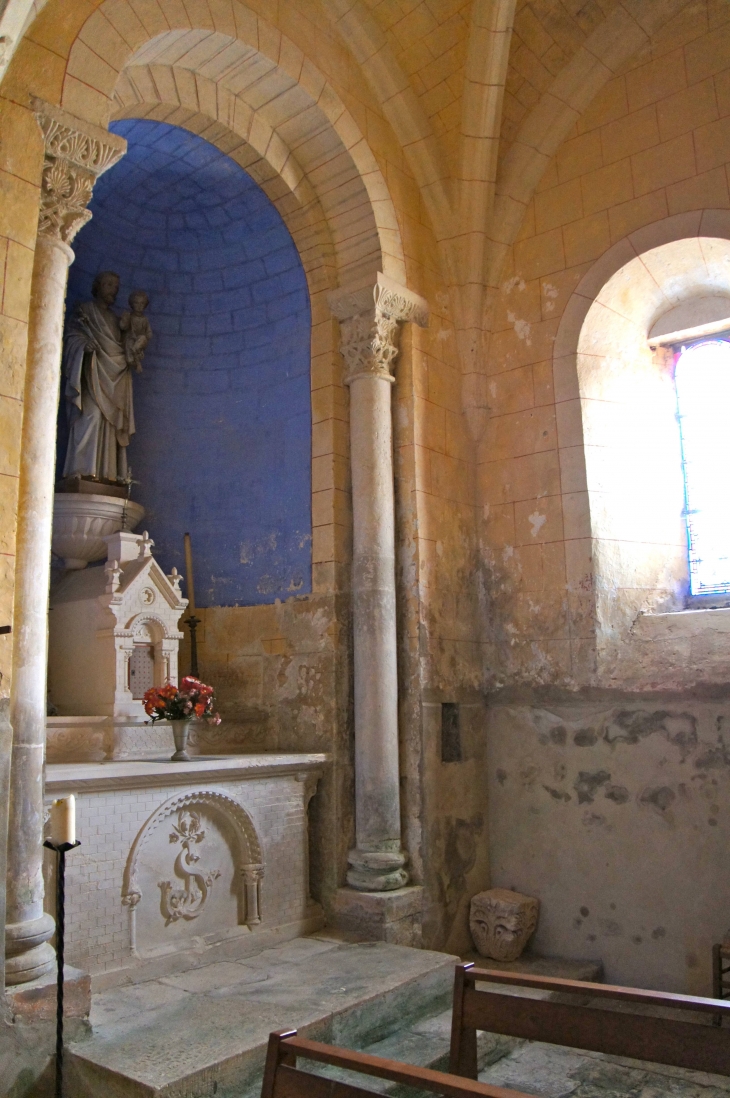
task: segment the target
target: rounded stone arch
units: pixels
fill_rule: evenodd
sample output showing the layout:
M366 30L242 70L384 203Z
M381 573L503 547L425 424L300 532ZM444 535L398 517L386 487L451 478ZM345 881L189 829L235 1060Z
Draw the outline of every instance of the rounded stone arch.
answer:
M671 357L651 350L647 337L655 321L680 303L705 294L730 295L730 210L702 210L667 218L639 229L614 245L588 269L566 305L554 343L553 366L566 549L567 583L573 630L585 643L586 665L581 669L605 685L624 676L639 615L683 609L688 586L683 480Z
M140 636L143 628L149 627L155 643L172 638L177 638L180 634L176 631L171 631L168 626L161 617L153 613L136 613L128 624L129 631L132 637L136 638Z
M142 119L176 125L206 140L229 156L247 172L262 189L281 216L295 244L307 278L313 312L313 325L329 317L326 302L316 297L337 287L337 268L335 250L327 220L318 198L306 177L286 162L277 170L265 155L266 143L258 132L242 134L236 129L235 112L222 109L215 116L200 110L195 98L177 91L174 66L168 70L171 78L164 100L150 80L140 80L140 72L149 77L148 68L135 66L130 72L135 79L121 80L115 92L115 107L110 120ZM139 97L138 86L143 83L145 98ZM258 149L251 141L258 141Z
M379 271L405 283L405 259L394 208L384 177L365 139L335 91L293 43L237 0L216 7L214 18L205 0L193 0L184 7L174 0L159 0L143 22L130 16L125 0L108 0L88 18L70 49L60 104L81 119L106 126L115 110L115 91L130 100L130 70L141 80L145 71L150 75L138 100L166 102L174 109L176 100L224 124L227 129L243 137L291 191L305 180L320 202L333 244L337 284L352 284Z
M122 904L130 909L130 935L132 951L136 951L135 910L143 896L138 877L138 868L140 856L148 840L159 826L176 813L199 808L223 819L234 838L233 856L238 880L240 910L244 913L241 921L251 928L261 922L261 881L264 875L264 864L261 844L251 817L239 803L227 794L213 790L191 790L172 796L155 810L140 829L129 852L124 872L121 895Z

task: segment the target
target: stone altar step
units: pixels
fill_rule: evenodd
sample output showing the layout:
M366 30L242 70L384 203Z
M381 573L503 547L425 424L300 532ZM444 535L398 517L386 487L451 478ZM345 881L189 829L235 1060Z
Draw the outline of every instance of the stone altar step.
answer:
M96 994L92 1001L92 1038L69 1046L66 1060L70 1092L80 1098L192 1098L236 1098L258 1092L269 1032L290 1026L313 1038L355 1048L371 1047L401 1031L404 1059L419 1046L427 1056L429 1043L439 1058L448 1044L446 1016L451 999L455 956L383 943L348 944L324 935L296 939L253 956L236 956L232 948L228 958L155 979L142 980ZM438 1042L433 1042L432 1023L443 1031Z
M437 1070L448 1071L452 1013L450 1008L400 1026L385 1038L364 1046L361 1050L375 1055ZM577 960L526 954L516 962L497 962L474 953L462 956L462 960L473 961L482 967L503 969L509 971L597 982L602 979L603 967L601 960ZM514 1053L526 1042L522 1040L492 1033L477 1032L477 1051L479 1070L483 1071ZM372 1078L367 1081L367 1089L397 1098L413 1098L413 1092L397 1084ZM362 1078L351 1072L310 1064L307 1069L334 1079L346 1079L357 1084L362 1082ZM556 997L552 994L524 990L526 994L549 998ZM509 987L510 992L519 995L524 989ZM257 1098L257 1093L253 1092L245 1098Z

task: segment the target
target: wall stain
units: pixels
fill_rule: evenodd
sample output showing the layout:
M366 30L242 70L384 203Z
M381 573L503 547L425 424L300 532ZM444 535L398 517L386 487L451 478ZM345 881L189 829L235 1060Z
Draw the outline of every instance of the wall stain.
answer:
M618 785L608 785L605 792L605 797L617 804L624 804L629 800L630 796L628 789L626 787Z
M603 769L595 772L580 771L577 780L573 783L573 787L577 795L579 804L589 804L593 803L596 793L600 787L610 782L611 774Z
M676 798L674 791L669 786L662 786L658 787L650 787L644 790L639 798L640 803L646 805L656 811L659 815L664 816Z
M589 828L604 827L608 830L612 830L611 826L607 824L606 817L599 813L587 811L584 812L582 818L582 822L585 827Z
M484 818L480 813L467 820L448 816L437 825L435 837L437 846L441 848L440 856L435 859L441 866L439 874L439 889L445 912L446 938L453 926L462 907L470 902L470 898L467 877L476 864L477 856L477 837L481 836L484 829Z
M543 784L543 789L550 794L553 799L557 801L570 802L572 798L566 791L561 791Z
M598 734L595 729L591 727L578 729L573 738L574 745L581 747L594 746L598 739Z
M618 743L637 744L643 739L656 733L662 734L668 741L679 749L682 763L696 749L698 741L697 732L697 718L687 712L675 713L665 710L651 712L636 710L620 710L615 712L612 719L605 727L603 739L611 745Z

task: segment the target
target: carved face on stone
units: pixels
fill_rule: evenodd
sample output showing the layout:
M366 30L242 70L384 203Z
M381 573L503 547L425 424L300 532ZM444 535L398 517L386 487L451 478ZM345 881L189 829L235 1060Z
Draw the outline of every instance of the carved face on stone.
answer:
M477 950L483 956L506 962L517 960L537 926L539 907L539 901L535 898L504 889L491 889L475 895L471 900L470 913L470 930Z

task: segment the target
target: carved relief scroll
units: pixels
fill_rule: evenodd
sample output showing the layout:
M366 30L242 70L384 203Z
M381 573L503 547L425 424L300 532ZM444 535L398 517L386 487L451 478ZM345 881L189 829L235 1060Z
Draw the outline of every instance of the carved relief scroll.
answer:
M260 842L250 817L236 800L222 792L201 790L176 795L157 809L139 832L130 852L125 871L121 900L130 910L130 928L133 953L197 934L209 938L228 933L237 926L255 927L261 923L261 887L264 871Z

